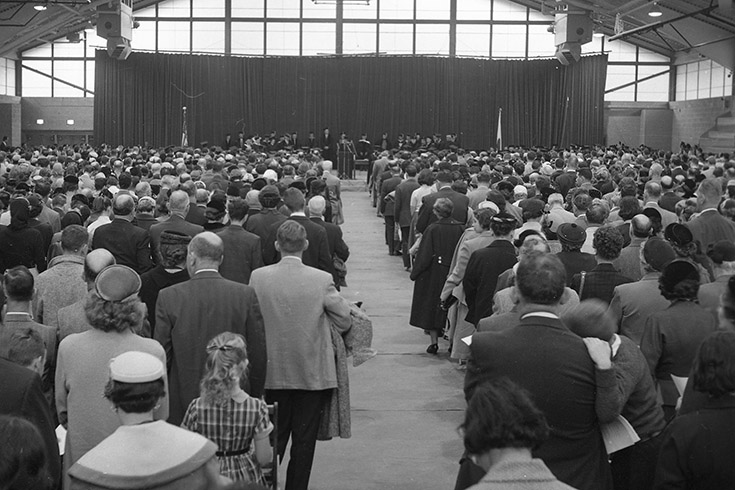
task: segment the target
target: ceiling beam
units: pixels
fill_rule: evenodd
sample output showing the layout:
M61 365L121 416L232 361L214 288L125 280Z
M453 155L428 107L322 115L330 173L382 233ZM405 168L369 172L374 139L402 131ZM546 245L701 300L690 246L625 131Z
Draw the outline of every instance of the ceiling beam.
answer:
M645 33L652 30L655 30L666 25L671 24L684 19L709 12L715 8L713 5L704 9L684 14L673 18L652 23L640 26L615 35L610 38L611 41L623 39L632 35L637 35Z
M0 56L11 54L15 55L18 50L27 48L27 45L37 39L41 39L47 42L65 34L59 32L67 27L66 32L70 31L69 26L79 26L85 23L95 15L97 6L108 2L108 0L93 0L89 3L85 2L75 9L65 7L66 12L59 10L59 15L47 16L42 20L26 27L19 34L12 36L0 45Z

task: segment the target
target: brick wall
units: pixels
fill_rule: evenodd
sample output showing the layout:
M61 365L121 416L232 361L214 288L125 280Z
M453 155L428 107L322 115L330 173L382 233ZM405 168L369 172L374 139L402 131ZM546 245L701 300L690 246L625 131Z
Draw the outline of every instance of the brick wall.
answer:
M689 144L698 144L701 136L715 126L717 118L730 114L731 97L716 98L670 102L669 105L673 112L672 137L672 146L677 149L682 141Z

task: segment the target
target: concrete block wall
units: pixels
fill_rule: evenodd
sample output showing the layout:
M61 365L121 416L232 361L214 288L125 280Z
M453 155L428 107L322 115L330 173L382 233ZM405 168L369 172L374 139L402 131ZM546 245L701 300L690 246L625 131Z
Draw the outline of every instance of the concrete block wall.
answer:
M728 97L713 98L687 101L676 101L668 103L673 115L672 133L671 138L673 148L678 148L681 141L692 145L699 144L700 137L716 125L718 117L730 115L732 98Z
M21 124L23 136L23 141L31 145L70 144L78 144L92 141L93 129L94 98L68 98L24 97L21 102L22 110L22 119ZM68 120L74 120L74 125L66 124ZM36 124L39 119L43 119L43 125Z
M8 135L9 141L11 146L16 146L21 144L21 98L13 96L0 96L0 138Z
M605 107L605 120L606 144L611 145L622 143L632 147L636 147L642 144L655 148L669 149L671 142L671 112L667 103L640 103L618 102L606 102Z

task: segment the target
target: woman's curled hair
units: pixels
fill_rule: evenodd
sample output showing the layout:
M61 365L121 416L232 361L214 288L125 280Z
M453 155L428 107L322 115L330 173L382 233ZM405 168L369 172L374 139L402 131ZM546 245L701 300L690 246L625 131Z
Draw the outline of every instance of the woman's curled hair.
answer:
M245 374L247 362L247 351L244 336L230 332L224 332L211 339L206 347L207 357L204 374L200 384L200 394L206 405L220 405L224 403L230 398L233 385Z
M142 324L144 316L144 309L138 296L133 296L118 302L116 301L106 301L99 297L95 291L90 291L87 296L84 309L87 319L93 328L106 332L123 332L129 328L136 333Z
M509 448L526 448L535 449L549 437L549 427L543 414L533 403L527 391L505 377L479 384L468 403L465 420L460 428L464 435L464 444L467 451L475 455L485 453L492 449Z
M716 331L708 336L700 345L693 366L693 384L694 390L706 393L715 398L731 393L735 393L735 332L727 331Z

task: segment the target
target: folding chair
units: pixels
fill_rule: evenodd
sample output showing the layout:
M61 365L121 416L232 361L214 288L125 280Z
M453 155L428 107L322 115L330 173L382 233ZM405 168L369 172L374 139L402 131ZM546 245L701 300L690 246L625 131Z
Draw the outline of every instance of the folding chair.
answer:
M269 417L273 425L273 429L269 438L273 453L272 461L269 465L262 468L266 483L274 490L278 490L278 418L278 403L276 402L271 405L267 405Z

